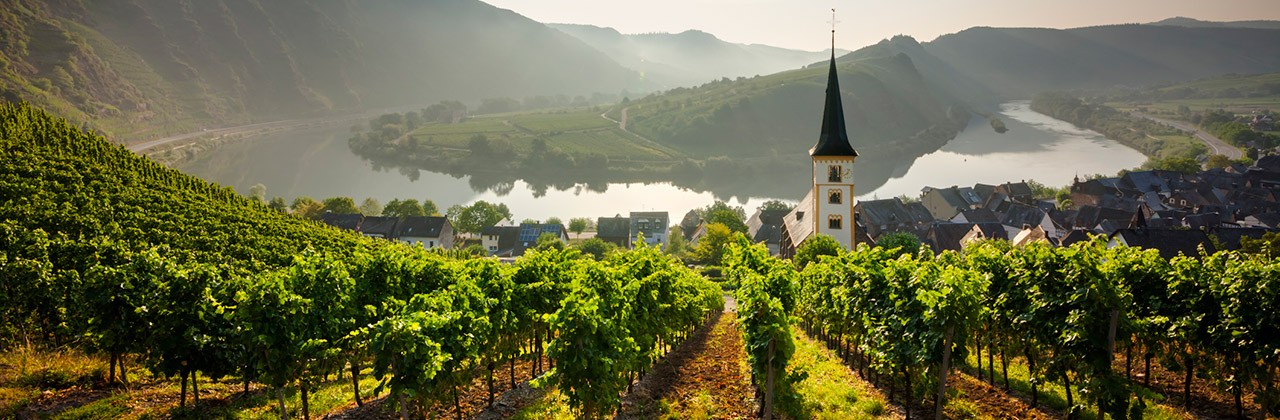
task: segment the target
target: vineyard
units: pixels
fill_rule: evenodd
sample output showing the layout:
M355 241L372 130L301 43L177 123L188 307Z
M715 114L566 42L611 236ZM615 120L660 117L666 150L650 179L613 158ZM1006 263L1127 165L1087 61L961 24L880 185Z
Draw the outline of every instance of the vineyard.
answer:
M820 338L864 378L898 396L908 418L924 409L941 413L958 366L976 359L976 369L965 370L1009 390L1010 364L1026 365L1031 407L1039 406L1044 387L1051 385L1065 389L1065 415L1139 419L1156 394L1151 387L1153 358L1162 367L1183 373L1181 393L1171 400L1190 405L1192 376L1204 378L1234 399L1234 416L1244 417L1247 396L1271 417L1280 414L1280 384L1276 383L1280 356L1280 261L1230 252L1162 260L1155 249L1107 248L1102 241L1083 242L1064 249L1040 245L1016 248L1003 241L979 242L958 253L912 255L896 249L866 248L799 262L799 269L744 241L726 251L727 276L741 284L739 314L750 348L753 371L762 390L784 384L791 339L787 323L797 320L806 332Z
M332 376L349 375L352 400L362 405L362 375L371 375L402 417L418 417L437 405L452 404L460 417L458 389L483 376L493 403L495 374L505 367L514 383L516 363L529 364L568 396L577 415L594 417L613 412L627 384L724 308L720 287L652 248L642 247L597 261L574 250L551 248L531 251L514 265L438 253L366 238L279 213L233 192L160 166L24 104L0 107L0 200L0 349L33 343L109 355L109 382L130 383L125 363L140 362L152 375L181 379L181 405L186 406L188 384L197 405L201 382L234 375L248 393L252 382L272 389L280 417L310 416L308 393ZM300 405L291 408L285 404L285 390L297 389Z

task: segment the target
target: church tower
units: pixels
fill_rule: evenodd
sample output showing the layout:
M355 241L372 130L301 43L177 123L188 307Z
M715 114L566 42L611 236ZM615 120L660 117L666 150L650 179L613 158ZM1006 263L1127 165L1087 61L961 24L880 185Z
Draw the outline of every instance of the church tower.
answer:
M813 189L811 193L814 209L812 220L814 227L812 232L831 236L849 250L855 246L854 233L855 226L854 213L854 181L852 175L852 167L858 154L850 145L847 134L838 80L833 43L833 48L826 91L825 108L820 136L816 145L810 150L813 166Z

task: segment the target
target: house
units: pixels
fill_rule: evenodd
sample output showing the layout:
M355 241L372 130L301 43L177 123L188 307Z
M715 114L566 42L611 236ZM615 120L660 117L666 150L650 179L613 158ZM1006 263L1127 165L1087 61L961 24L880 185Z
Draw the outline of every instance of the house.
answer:
M949 220L962 211L979 208L986 203L973 188L953 186L949 188L941 189L926 187L920 201L934 218L941 220Z
M782 232L779 245L779 255L783 258L791 258L802 243L813 235L815 224L812 219L814 217L812 212L813 206L813 194L811 190L798 204L796 208L787 214L783 219Z
M451 224L446 217L438 216L408 216L401 219L396 228L394 239L416 246L420 246L429 249L433 248L452 249L454 242L454 232Z
M1087 242L1091 240L1094 233L1088 230L1080 229L1072 229L1065 235L1064 235L1060 242L1060 246L1064 247L1068 247L1078 242Z
M930 246L935 253L940 253L947 250L962 251L966 238L973 239L974 235L969 235L975 228L981 230L983 239L995 239L1008 240L1007 231L998 223L968 223L934 222L928 226L925 235L921 238L922 242Z
M490 256L503 256L510 257L514 253L515 245L519 236L520 226L491 226L484 229L481 234L482 245L486 251Z
M397 231L397 226L401 219L396 217L370 216L364 217L360 225L360 233L366 236L373 237L391 239L395 238Z
M1007 183L1000 185L995 188L995 192L1000 193L1004 195L1013 201L1025 204L1032 204L1035 199L1033 189L1024 181L1016 183Z
M345 230L360 232L360 226L364 219L364 216L360 214L344 214L326 213L321 216L320 222L330 226Z
M1121 229L1110 235L1108 247L1123 246L1131 246L1158 250L1162 258L1170 259L1180 254L1193 257L1199 257L1201 249L1210 254L1217 252L1207 233L1200 230L1176 229L1157 229L1139 228L1137 229Z
M913 232L923 225L933 221L932 216L928 214L928 210L921 206L915 212L898 198L859 201L855 206L855 213L867 230L867 234L873 238L878 238L885 234L904 231Z
M629 242L633 243L643 236L645 243L651 246L665 247L669 240L668 231L670 225L669 220L668 212L630 212L630 233Z
M497 227L492 230L486 229L484 236L492 233L495 238L490 242L485 242L486 250L495 243L497 249L491 255L503 258L511 258L523 256L529 248L535 248L539 239L545 234L553 235L561 243L568 243L567 229L561 224L547 224L525 223L518 226L509 226Z
M1048 214L1036 207L1014 202L1008 204L1000 218L1000 222L1004 225L1009 232L1009 236L1014 236L1030 227L1037 227L1041 229L1050 237L1058 238L1057 228Z
M790 210L771 210L767 211L757 210L746 222L748 230L748 237L755 243L762 243L766 245L769 250L771 255L778 255L782 229L783 219Z
M1048 243L1052 244L1046 231L1037 225L1025 227L1019 232L1014 237L1011 241L1012 245L1017 246L1025 246L1035 242Z
M1277 230L1261 228L1235 228L1224 227L1220 228L1214 228L1206 230L1210 236L1216 239L1215 244L1219 244L1228 250L1239 250L1242 238L1250 238L1256 240L1262 239L1265 234L1277 231Z
M614 216L616 217L601 217L597 219L597 233L596 237L604 241L612 243L623 248L628 248L630 245L630 228L631 222L629 217Z

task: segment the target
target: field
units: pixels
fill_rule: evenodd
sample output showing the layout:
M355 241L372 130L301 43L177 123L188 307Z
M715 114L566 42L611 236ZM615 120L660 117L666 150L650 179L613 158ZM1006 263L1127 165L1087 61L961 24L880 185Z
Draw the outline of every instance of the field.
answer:
M680 153L667 147L646 140L618 128L617 124L606 119L593 109L577 109L552 112L522 113L473 118L457 124L428 124L407 135L423 146L450 149L467 149L472 138L482 135L491 140L506 140L517 155L528 155L534 151L534 139L543 139L548 149L557 149L570 155L605 154L610 160L652 162L670 162L683 157Z
M1178 116L1180 107L1184 106L1192 112L1201 112L1211 110L1223 109L1238 114L1248 114L1263 110L1280 110L1280 96L1272 96L1268 97L1246 98L1179 99L1144 101L1124 101L1108 102L1107 105L1120 110L1145 112L1155 115Z

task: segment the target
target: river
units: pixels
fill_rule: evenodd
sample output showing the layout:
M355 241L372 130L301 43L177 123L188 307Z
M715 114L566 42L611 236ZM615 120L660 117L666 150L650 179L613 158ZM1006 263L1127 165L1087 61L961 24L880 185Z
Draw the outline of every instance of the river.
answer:
M177 168L202 178L247 193L254 184L266 185L268 197L281 196L287 200L304 195L319 199L335 196L351 196L358 202L370 196L385 204L392 199L432 199L440 208L482 200L507 204L516 220L531 219L611 216L636 211L668 211L674 223L689 210L706 205L718 198L746 208L748 212L771 198L794 202L803 196L809 172L779 176L787 185L795 185L794 197L732 196L683 189L666 183L617 183L593 189L580 184L566 189L534 188L521 180L495 188L473 188L470 177L456 177L436 172L379 167L353 154L347 146L348 130L344 127L323 127L274 133L219 147ZM1031 111L1027 101L1004 103L999 114L1010 131L997 135L983 118L974 118L965 130L939 150L908 162L877 162L859 182L859 188L872 188L858 199L887 198L902 195L918 195L923 186L942 187L1034 179L1051 186L1067 185L1073 176L1100 173L1113 174L1119 170L1136 167L1146 159L1138 152L1095 133ZM875 158L863 155L858 159L865 161Z

